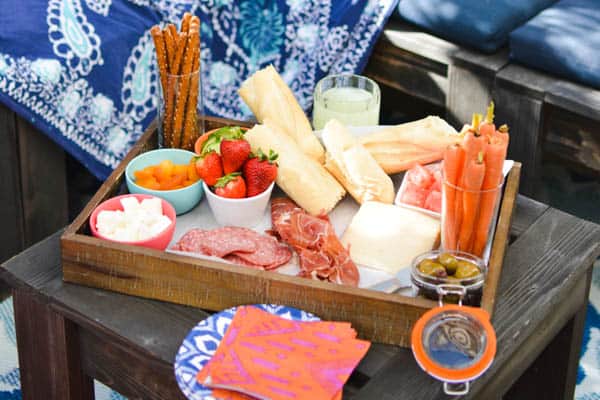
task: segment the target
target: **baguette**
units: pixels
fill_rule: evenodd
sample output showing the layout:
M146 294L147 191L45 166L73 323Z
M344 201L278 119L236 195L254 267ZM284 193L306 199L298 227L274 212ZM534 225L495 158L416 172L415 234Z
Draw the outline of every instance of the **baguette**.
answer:
M295 141L303 152L320 163L324 163L324 149L313 132L309 121L294 96L291 90L277 72L272 65L256 72L243 82L238 92L243 100L253 112L260 124L269 118L271 127L276 127L278 131L287 135Z
M323 129L322 138L327 151L326 155L325 168L337 179L359 204L369 201L377 201L383 203L391 204L394 199L394 189L392 181L362 144L349 134L345 126L334 118L328 122Z
M370 134L360 139L360 141L386 173L392 174L407 170L418 164L426 164L443 159L443 153L446 147L462 140L462 136L444 120L436 116L429 116L423 119L399 125Z
M271 125L269 119L262 125L256 125L245 133L245 138L250 144L253 152L257 152L260 147L265 153L271 149L278 153L278 171L276 181L277 185L293 200L310 214L315 215L325 214L332 210L345 194L344 188L327 171L321 164L301 151L293 139L281 132L278 128Z

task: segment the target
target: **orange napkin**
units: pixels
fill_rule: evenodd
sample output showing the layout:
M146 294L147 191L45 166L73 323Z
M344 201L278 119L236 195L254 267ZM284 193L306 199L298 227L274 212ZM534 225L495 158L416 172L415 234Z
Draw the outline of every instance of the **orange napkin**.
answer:
M197 379L203 385L214 389L213 394L218 398L235 400L250 398L246 394L260 399L289 400L341 399L341 389L353 370L368 350L371 343L356 339L356 333L349 323L327 322L309 322L289 321L251 306L241 306L238 310L211 361L199 372Z

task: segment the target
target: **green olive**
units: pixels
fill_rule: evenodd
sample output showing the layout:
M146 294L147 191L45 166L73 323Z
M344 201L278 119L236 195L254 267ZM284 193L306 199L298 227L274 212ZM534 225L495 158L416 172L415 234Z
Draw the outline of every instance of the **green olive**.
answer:
M443 253L438 256L438 261L446 268L447 272L449 275L453 275L456 271L459 262L455 257L450 254L446 253Z
M454 276L458 279L464 279L471 278L475 277L481 273L480 269L474 263L467 261L463 260L459 260Z
M447 275L446 269L440 264L430 259L426 259L419 264L418 268L423 274L428 275L434 277L446 277Z
M436 264L436 261L433 259L425 258L427 259L423 259L419 264L418 268L423 272L424 269L429 269L434 265L432 264Z

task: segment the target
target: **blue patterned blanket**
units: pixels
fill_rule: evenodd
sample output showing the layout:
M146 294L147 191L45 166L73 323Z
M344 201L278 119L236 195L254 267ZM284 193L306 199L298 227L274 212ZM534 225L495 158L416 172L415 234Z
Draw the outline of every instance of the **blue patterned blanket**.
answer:
M204 105L207 114L245 120L251 115L236 93L243 79L268 64L274 64L295 93L303 108L310 109L314 84L326 74L345 72L361 72L375 41L398 0L47 0L8 0L3 2L0 14L0 100L58 143L100 179L105 179L155 116L158 99L154 49L149 30L155 23L178 22L186 10L200 16L202 48L201 56Z

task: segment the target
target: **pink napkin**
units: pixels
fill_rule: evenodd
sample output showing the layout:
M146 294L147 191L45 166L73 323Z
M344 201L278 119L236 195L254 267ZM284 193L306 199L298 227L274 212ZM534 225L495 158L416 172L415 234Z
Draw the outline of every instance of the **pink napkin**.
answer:
M329 322L309 322L289 321L251 306L241 306L238 310L216 352L213 357L198 374L197 379L203 385L214 389L213 393L216 397L226 399L247 399L251 396L258 399L289 400L341 399L341 389L356 366L366 353L370 345L370 342L356 339L356 333L349 323Z

